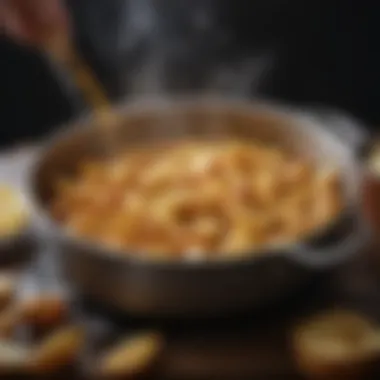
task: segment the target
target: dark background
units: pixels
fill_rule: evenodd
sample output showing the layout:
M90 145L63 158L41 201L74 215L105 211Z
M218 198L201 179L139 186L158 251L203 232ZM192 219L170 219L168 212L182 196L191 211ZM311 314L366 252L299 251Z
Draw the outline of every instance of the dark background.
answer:
M380 27L380 3L373 0L309 0L137 0L73 0L68 2L75 27L78 45L106 87L111 98L115 99L135 93L144 94L150 92L203 92L212 88L221 92L235 92L249 96L264 95L300 105L306 103L319 103L343 109L361 118L372 128L380 121L380 111L377 103L380 98L380 60L378 42ZM0 42L0 79L1 111L0 144L4 145L42 136L81 111L81 106L57 77L56 72L37 51L14 45L3 38Z

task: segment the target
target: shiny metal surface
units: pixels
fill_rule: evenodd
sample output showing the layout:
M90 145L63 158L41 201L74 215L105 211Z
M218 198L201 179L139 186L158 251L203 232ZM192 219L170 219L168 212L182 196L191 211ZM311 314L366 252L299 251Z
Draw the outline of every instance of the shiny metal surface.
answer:
M322 164L333 163L339 167L343 179L347 207L341 218L330 226L328 230L318 232L314 239L291 246L270 248L266 251L243 260L219 262L191 263L176 262L170 263L143 262L125 254L121 255L106 248L68 237L52 218L49 212L49 204L56 179L75 170L81 158L105 154L104 135L94 128L94 121L90 119L80 121L51 140L42 152L32 172L31 183L31 194L36 214L47 229L61 244L64 269L67 277L78 291L124 311L140 315L156 315L197 316L226 314L264 306L296 291L316 274L341 264L358 252L366 240L367 231L361 220L359 209L359 195L361 179L361 172L355 153L355 144L359 144L362 137L359 127L349 119L336 115L327 118L325 113L298 112L291 109L263 102L244 102L237 100L202 99L196 100L187 99L174 101L158 100L130 103L115 109L122 121L113 135L123 149L141 144L153 143L186 137L217 138L239 137L249 139L259 139L278 143ZM339 121L339 131L334 134L334 124ZM344 139L349 133L351 138ZM358 138L352 139L354 133Z

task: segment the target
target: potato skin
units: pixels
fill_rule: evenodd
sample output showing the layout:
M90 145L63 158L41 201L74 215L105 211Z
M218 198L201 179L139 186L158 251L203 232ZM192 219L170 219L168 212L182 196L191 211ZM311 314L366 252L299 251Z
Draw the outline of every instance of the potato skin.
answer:
M164 339L159 333L153 332L143 332L123 340L104 354L100 360L100 364L98 368L98 373L104 378L133 378L141 376L148 373L154 366L157 362L164 347Z
M44 373L54 373L62 368L72 364L78 357L85 343L85 335L83 329L77 326L69 326L60 329L51 334L35 347L31 353L30 364L30 368L33 373L43 374Z
M311 379L355 379L362 378L369 371L380 356L380 336L373 324L369 321L357 314L346 311L330 311L312 318L297 326L292 333L291 340L291 347L296 366L300 373Z
M43 328L55 327L68 319L69 309L67 302L61 297L55 294L44 294L24 301L20 307L21 318L24 323Z

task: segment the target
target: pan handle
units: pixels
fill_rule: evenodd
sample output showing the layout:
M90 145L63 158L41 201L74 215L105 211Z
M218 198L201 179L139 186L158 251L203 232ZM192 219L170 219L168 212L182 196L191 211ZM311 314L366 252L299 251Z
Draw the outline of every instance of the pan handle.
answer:
M354 117L344 112L330 108L325 108L316 106L318 107L312 107L308 109L310 115L322 125L337 136L337 137L351 148L355 155L360 155L363 148L371 139L371 135L370 133L364 124Z
M370 230L364 219L359 215L351 215L343 216L342 223L325 236L321 236L314 241L298 243L292 246L289 252L289 256L301 265L315 269L325 269L333 267L358 253L365 245L369 241L370 235Z

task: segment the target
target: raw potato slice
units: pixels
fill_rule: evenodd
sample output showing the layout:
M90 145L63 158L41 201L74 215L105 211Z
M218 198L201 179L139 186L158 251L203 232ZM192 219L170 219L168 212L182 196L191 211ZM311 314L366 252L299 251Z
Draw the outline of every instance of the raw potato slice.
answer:
M42 373L52 373L71 364L73 364L78 357L85 343L85 335L82 329L75 326L63 328L53 333L44 340L41 344L34 348L31 354L30 361L31 368L33 372Z
M295 329L293 337L293 348L297 365L299 369L303 374L313 378L334 379L355 377L367 370L368 366L376 357L380 357L380 334L370 322L364 318L349 311L333 311L313 318Z
M28 218L27 208L20 194L14 189L5 185L0 185L0 206L1 210L0 217L0 238L4 238L11 237L15 235L20 232L22 228L24 228L27 222Z
M115 347L105 354L101 360L99 370L100 374L106 378L113 377L127 377L139 375L150 369L157 359L162 351L164 344L164 339L160 334L153 332L138 333L135 337L130 337L122 341Z
M15 372L20 373L24 372L27 363L29 358L30 353L30 349L28 347L4 340L0 340L0 373L4 373Z
M67 302L59 294L44 294L24 301L20 307L21 318L25 323L40 327L53 327L58 325L67 319L69 311Z

